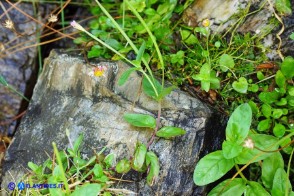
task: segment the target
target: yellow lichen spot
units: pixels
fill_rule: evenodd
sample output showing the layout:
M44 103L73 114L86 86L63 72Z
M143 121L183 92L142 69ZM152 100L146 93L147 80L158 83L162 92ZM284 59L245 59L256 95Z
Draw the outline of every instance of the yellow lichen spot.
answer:
M210 20L208 19L206 19L202 21L202 25L205 27L209 27L210 25Z

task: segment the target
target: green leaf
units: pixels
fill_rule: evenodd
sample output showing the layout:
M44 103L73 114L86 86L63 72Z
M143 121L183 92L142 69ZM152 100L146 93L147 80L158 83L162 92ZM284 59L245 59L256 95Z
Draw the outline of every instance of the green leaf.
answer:
M102 47L98 45L94 45L88 53L87 56L90 60L90 58L100 57L102 55L103 51Z
M222 182L212 189L208 194L208 196L220 196L218 195L225 196L241 196L244 192L246 188L246 184L244 180L240 178L235 178L231 181L230 181L231 179L226 180Z
M95 176L95 177L99 178L104 175L103 173L103 169L101 165L99 164L95 164L94 169L93 167L93 172Z
M76 188L76 190L70 195L73 196L79 196L84 195L91 196L95 196L99 195L101 189L101 185L96 183L91 183L93 184L85 184L78 188Z
M176 136L183 135L187 132L186 131L180 128L176 127L168 126L166 126L160 129L160 130L156 132L156 136L166 138L174 137Z
M216 48L219 48L221 46L221 42L220 41L216 41L214 44Z
M292 13L291 5L290 0L275 0L275 6L277 10L280 14L287 15L291 15Z
M275 119L279 119L283 114L283 110L281 109L273 109L272 117Z
M249 84L248 91L254 92L258 92L259 88L260 87L256 84L251 84L250 86Z
M147 177L147 181L148 185L152 186L159 174L159 170L160 168L158 158L154 152L149 151L148 153L147 151L146 158L146 164L147 166L150 165L149 170Z
M120 160L116 166L116 172L121 173L128 173L126 172L130 171L131 168L130 161L126 159L121 159L123 160Z
M258 70L257 75L258 80L262 80L266 78L265 77L264 75L260 70L259 72Z
M231 115L226 128L226 137L227 141L230 141L240 144L244 141L247 136L251 125L252 113L251 109L249 105L250 104L245 103L237 107Z
M159 95L162 91L162 87L158 80L154 79L153 82L154 86L156 89L158 93L158 94L157 96L152 86L146 77L144 77L142 83L143 88L143 92L148 96L149 96L155 99L156 100L157 100Z
M207 28L201 27L196 27L195 26L194 31L200 33L205 36L207 37L209 34L209 30Z
M171 63L173 64L177 63L181 65L185 64L184 63L184 55L185 55L184 51L181 50L179 51L175 54L171 54L170 56L171 58Z
M133 165L132 165L135 170L137 171L141 169L144 163L147 150L146 146L145 145L141 143L137 143L134 155L133 162L132 160Z
M276 171L273 181L273 185L271 191L272 196L277 196L286 195L286 192L290 193L292 188L291 184L288 178L287 174L284 170L283 168L278 168ZM286 188L287 186L288 190Z
M277 143L278 139L278 138L275 137L270 135L260 134L249 134L249 137L253 140L255 148L256 147L257 147L262 150L273 151L278 149L278 145L273 145ZM245 164L249 162L252 158L259 154L261 155L257 157L253 160L253 162L257 162L266 158L272 155L272 153L263 153L262 152L262 155L260 150L255 149L243 148L242 152L234 159L236 164Z
M82 142L84 137L82 133L75 142L73 148L75 155L78 156L78 151Z
M139 70L139 68L134 67L132 68L131 68L123 72L118 81L118 85L121 86L127 81L131 73L137 70Z
M233 89L240 93L246 93L248 88L248 83L246 79L247 78L241 77L237 80L239 81L234 81L232 85Z
M265 131L269 129L271 124L271 119L264 119L266 120L262 120L258 123L257 130L260 131Z
M260 100L264 103L271 104L275 102L276 102L276 99L277 101L279 97L279 93L275 91L271 91L273 92L261 92L258 97L259 97Z
M263 183L266 188L271 189L273 184L273 180L276 172L278 168L282 168L284 167L284 163L283 158L280 152L276 152L274 153L263 161L261 169L262 169L262 173L261 178Z
M272 109L270 105L268 104L263 104L261 108L261 111L263 115L267 118L269 118L271 115Z
M206 63L204 64L203 64L200 70L200 73L196 75L193 75L192 77L193 79L201 81L201 88L207 92L209 91L210 87L210 74L211 68L210 64Z
M286 79L282 72L279 70L276 72L275 78L276 84L281 88L285 88Z
M107 167L112 167L113 165L114 160L115 156L115 154L113 153L111 153L107 155L104 159L104 163L105 163Z
M275 136L279 138L284 136L285 132L286 132L286 128L284 127L285 126L279 123L276 123L274 129L273 127L273 132Z
M292 78L294 75L294 68L293 70L294 64L294 58L292 57L286 57L282 63L281 66L281 71L286 78L288 79L292 79Z
M146 43L143 39L142 45L140 47L136 57L136 60L141 61L142 58L145 51L146 45Z
M195 184L199 186L202 186L208 184L217 180L227 173L230 169L231 170L234 165L234 163L233 159L227 159L223 156L223 152L221 150L210 153L202 158L198 163L195 168L193 178Z
M5 86L8 86L8 84L4 77L0 74L0 83Z
M278 106L285 106L287 103L287 99L286 98L282 98L278 101L274 103Z
M180 30L181 37L184 43L188 44L189 45L193 45L198 43L199 42L195 35L190 32L192 31L184 30Z
M253 181L247 181L248 185L245 191L245 195L252 196L270 196L270 194L264 189L260 183Z
M291 32L290 39L294 40L294 31L292 34Z
M131 5L137 12L141 12L145 10L146 5L145 0L132 0L128 1ZM126 6L126 7L128 10L129 8L127 8L127 5Z
M220 58L219 63L220 65L220 69L224 72L226 72L228 69L229 67L230 69L234 67L235 64L233 59L230 55L226 54L223 54Z
M242 152L243 146L242 146L239 144L233 141L224 141L222 145L222 148L223 154L226 159L231 159L237 156Z
M156 126L156 122L155 118L149 115L142 114L130 113L125 113L124 116L124 120L131 124L132 125L138 127L142 127L153 128L153 130Z
M170 87L163 88L161 92L158 97L159 100L164 98L166 96L172 92L170 91L172 91L177 88L174 86L168 86Z

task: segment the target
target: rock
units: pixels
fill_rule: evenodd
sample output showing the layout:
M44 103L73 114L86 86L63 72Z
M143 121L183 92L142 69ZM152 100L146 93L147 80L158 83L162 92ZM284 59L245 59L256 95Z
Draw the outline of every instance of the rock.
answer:
M52 51L50 55L46 60L43 72L38 80L29 108L18 129L13 142L10 146L4 159L2 188L7 188L7 184L15 179L20 179L27 172L26 168L29 161L39 164L48 158L45 152L52 154L52 142L56 142L59 149L69 148L69 140L64 132L67 128L70 132L70 141L75 141L80 134L84 133L84 141L81 152L84 156L91 157L94 148L98 152L105 146L117 156L116 162L124 157L129 158L133 154L136 142L140 141L147 144L152 134L152 130L134 127L123 120L123 114L127 112L133 112L157 116L157 103L152 100L140 91L141 76L134 72L124 86L117 86L118 79L129 66L121 62L114 62L102 61L95 63L95 66L103 66L107 68L103 76L99 77L93 76L93 66L88 65L78 56ZM158 155L161 169L159 177L151 187L146 184L146 179L134 171L128 177L135 183L124 183L114 184L113 188L121 187L135 192L141 195L205 195L205 187L196 187L193 182L193 173L197 160L206 153L220 147L221 142L224 137L224 122L223 118L198 100L179 90L175 90L163 100L162 105L161 125L165 125L181 127L188 132L184 135L170 140L158 139L149 148Z
M4 25L0 25L0 74L5 78L7 82L21 93L25 94L26 85L31 85L37 77L35 66L35 59L37 55L37 47L26 47L34 44L37 39L37 29L41 27L32 20L30 20L16 9L10 9L6 14L2 13L11 7L9 4L3 1L3 5L0 10L0 13L5 15L0 22L5 23L8 15L13 23L14 23L15 31L5 28ZM9 120L16 116L19 112L23 98L18 95L7 88L4 88L2 84L0 84L0 108L3 108L0 112L0 133L10 134L14 132L16 124L17 123ZM33 4L21 3L16 6L30 15L34 15L34 8ZM22 103L27 106L29 104L25 101ZM31 96L30 92L27 92L26 96ZM3 7L7 7L3 12ZM35 74L35 79L31 77ZM41 8L37 10L42 10Z

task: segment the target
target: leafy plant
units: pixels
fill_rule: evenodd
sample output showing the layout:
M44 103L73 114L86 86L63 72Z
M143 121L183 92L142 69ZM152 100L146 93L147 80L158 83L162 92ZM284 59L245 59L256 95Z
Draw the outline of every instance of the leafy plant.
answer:
M222 150L220 150L210 153L202 158L195 167L193 179L196 185L202 186L214 182L222 177L235 166L237 172L232 179L225 180L215 187L211 191L208 195L242 195L243 193L246 195L270 195L269 192L273 195L286 195L293 194L291 185L289 182L289 169L286 173L284 169L283 159L278 148L280 144L282 144L285 139L293 136L294 132L290 133L283 138L279 139L273 136L262 134L258 134L252 130L250 130L252 115L251 107L247 104L242 104L234 110L228 122L226 129L226 139L222 145ZM242 173L245 168L257 161L262 161L261 167L262 173L262 183L255 182L247 179ZM246 164L240 170L238 164ZM234 178L239 174L242 178Z
M144 20L139 13L144 11L146 6L145 1L132 1L126 0L122 3L124 15L127 10L130 10L140 22L137 27L140 34L147 32L148 36L148 44L143 40L140 47L139 50L121 26L126 22L122 20L122 25L119 24L100 3L96 0L96 2L101 10L107 17L105 20L109 22L107 28L114 28L120 32L136 55L135 60L129 60L122 52L120 47L116 47L108 42L109 38L105 39L102 37L98 38L100 31L93 31L91 33L74 21L70 24L75 28L85 33L95 40L100 44L104 46L124 60L134 66L123 73L118 83L123 86L133 71L138 71L142 73L144 77L142 81L142 88L144 93L158 102L158 115L156 120L152 115L129 113L125 113L124 118L127 122L136 127L143 127L153 129L154 133L147 145L138 142L135 149L134 157L130 163L125 160L120 162L116 169L119 173L123 173L129 170L130 166L137 171L145 171L148 166L149 170L147 178L147 183L152 186L159 173L159 166L158 159L155 153L151 151L148 151L149 146L153 143L155 136L166 138L169 138L185 134L185 130L175 127L163 127L158 131L160 121L161 109L161 100L172 91L175 87L165 87L164 82L164 74L165 64L155 36L150 29L152 26L154 18L150 18L150 20ZM163 21L171 17L171 14L177 1L172 1L169 3L164 3L159 5L157 11L151 9L151 5L156 2L151 3L149 8L146 14L154 15L158 17L163 17ZM156 51L158 63L158 68L160 68L162 76L161 83L157 80L156 80L146 59L150 55L146 55L145 52L147 47ZM93 50L89 53L94 57ZM111 43L115 43L114 39ZM100 47L96 47L96 51ZM146 70L142 67L145 66Z
M48 194L53 195L86 195L84 194L96 195L100 194L109 195L110 191L107 189L110 187L111 177L114 173L109 166L109 158L112 154L105 156L102 154L104 149L94 156L89 159L83 159L79 150L83 139L83 135L80 135L74 144L72 148L67 149L67 151L58 151L55 143L53 141L54 157L47 159L42 165L37 165L33 162L29 162L28 165L32 172L30 175L21 180L21 182L25 182L31 186L38 184L46 184L57 185L56 188L41 187L40 189L24 189L25 193L29 194L46 195ZM21 190L15 189L15 194L21 193Z

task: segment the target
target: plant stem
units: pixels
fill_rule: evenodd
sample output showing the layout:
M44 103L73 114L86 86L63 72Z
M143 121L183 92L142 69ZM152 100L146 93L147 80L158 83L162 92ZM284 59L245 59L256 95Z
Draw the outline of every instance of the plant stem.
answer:
M160 122L161 112L161 101L159 101L158 106L158 113L156 121L156 126L152 135L152 136L147 145L147 150L153 142L155 138L156 132L158 131Z
M292 149L292 151L290 155L287 169L287 179L289 179L290 171L291 167L291 163L294 151L294 149ZM286 190L285 196L288 196L289 194L287 190L289 190L288 187L289 189L289 185L286 181L286 186L285 190Z
M248 181L246 177L245 177L241 171L240 170L239 174L244 181L245 179L246 183ZM236 164L235 163L235 167L238 172L240 169L238 165Z

